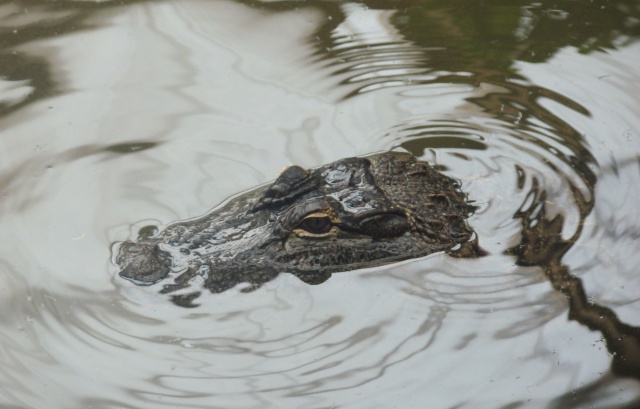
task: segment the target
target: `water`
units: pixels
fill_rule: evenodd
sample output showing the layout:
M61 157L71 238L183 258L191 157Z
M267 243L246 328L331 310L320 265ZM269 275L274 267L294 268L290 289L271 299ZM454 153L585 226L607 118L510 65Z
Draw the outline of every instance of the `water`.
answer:
M154 408L171 407L446 408L628 408L640 406L639 300L638 195L639 170L640 14L637 2L458 2L272 3L182 0L162 2L8 2L0 5L0 402L2 408ZM470 221L488 255L479 259L455 259L441 254L384 267L337 274L321 285L309 286L286 273L252 293L203 294L195 309L178 308L153 287L139 287L118 278L111 254L112 243L134 237L139 227L197 216L235 193L272 179L290 162L306 166L393 148L403 148L444 168L480 206Z

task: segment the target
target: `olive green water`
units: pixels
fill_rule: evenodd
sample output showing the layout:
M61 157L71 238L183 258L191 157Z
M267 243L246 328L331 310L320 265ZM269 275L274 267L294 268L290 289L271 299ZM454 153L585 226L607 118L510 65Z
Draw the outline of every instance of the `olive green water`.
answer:
M640 186L640 3L636 1L509 1L249 2L184 0L135 2L21 1L0 3L0 408L635 408L640 406L640 250L638 242ZM285 273L253 293L202 294L193 310L177 307L154 286L140 287L119 278L111 254L112 243L134 237L141 227L197 216L236 193L272 179L290 162L310 167L341 158L400 147L442 167L480 207L470 221L487 256L477 259L459 259L440 254L384 267L337 274L321 285L310 286Z

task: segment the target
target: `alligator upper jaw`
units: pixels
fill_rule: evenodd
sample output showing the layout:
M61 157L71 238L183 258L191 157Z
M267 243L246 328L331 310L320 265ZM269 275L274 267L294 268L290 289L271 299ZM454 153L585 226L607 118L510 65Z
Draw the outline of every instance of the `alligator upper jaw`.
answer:
M161 250L159 246L156 244L125 242L120 245L119 253L116 262L121 268L119 275L123 278L130 280L137 284L148 285L154 284L167 276L171 270L169 267L170 261L168 253Z

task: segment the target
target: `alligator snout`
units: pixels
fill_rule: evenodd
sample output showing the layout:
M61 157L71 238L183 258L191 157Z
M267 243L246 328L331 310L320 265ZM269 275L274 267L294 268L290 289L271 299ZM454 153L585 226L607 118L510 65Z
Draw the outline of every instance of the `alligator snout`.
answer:
M116 262L121 268L120 276L126 279L133 281L137 284L145 284L150 285L166 277L170 271L171 259L169 253L160 249L159 244L125 242L121 246Z

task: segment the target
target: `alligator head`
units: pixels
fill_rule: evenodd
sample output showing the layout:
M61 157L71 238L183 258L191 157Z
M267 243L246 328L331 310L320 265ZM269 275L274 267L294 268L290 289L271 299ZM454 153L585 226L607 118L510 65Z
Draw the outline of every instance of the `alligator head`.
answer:
M295 166L287 167L272 184L254 189L237 196L205 215L195 219L173 223L161 232L141 235L136 242L123 242L116 260L121 269L120 276L141 284L151 284L172 276L174 282L164 286L164 293L188 286L193 279L198 279L213 292L221 292L243 282L251 283L254 288L272 279L280 272L288 272L311 284L323 282L336 272L375 266L443 251L471 254L476 247L473 232L465 221L473 211L458 183L407 153L389 152L362 158L347 158L310 170Z

